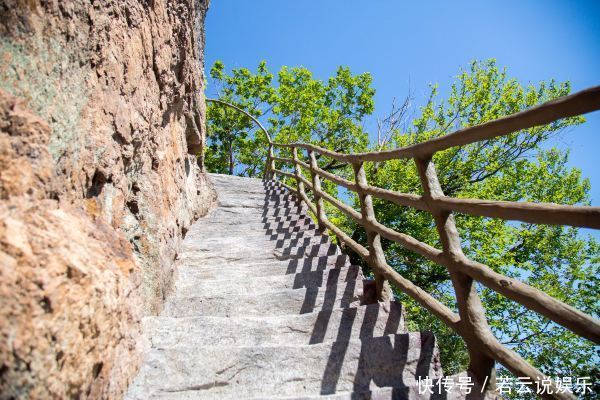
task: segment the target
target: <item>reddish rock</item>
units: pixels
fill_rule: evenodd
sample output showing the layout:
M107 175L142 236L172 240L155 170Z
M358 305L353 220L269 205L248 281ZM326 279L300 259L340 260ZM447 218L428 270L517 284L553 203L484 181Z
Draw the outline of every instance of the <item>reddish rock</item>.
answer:
M9 95L0 89L0 145L0 200L7 200L12 196L28 196L34 199L41 199L46 198L51 187L51 178L53 174L52 161L47 149L48 142L50 135L50 129L45 121L34 115L24 106L23 102Z
M120 398L139 366L139 321L144 314L158 314L171 284L174 261L189 225L213 206L214 194L198 160L205 143L203 87L203 23L207 1L190 0L118 1L106 0L44 1L0 0L0 292L2 300L0 308L0 398Z
M134 273L139 269L133 258L129 243L111 227L100 220L94 220L81 209L58 205L54 200L34 201L20 199L0 204L0 261L2 268L0 279L0 295L2 299L0 337L0 355L3 369L0 388L4 398L120 398L139 362L139 326L142 308L139 296L139 274Z

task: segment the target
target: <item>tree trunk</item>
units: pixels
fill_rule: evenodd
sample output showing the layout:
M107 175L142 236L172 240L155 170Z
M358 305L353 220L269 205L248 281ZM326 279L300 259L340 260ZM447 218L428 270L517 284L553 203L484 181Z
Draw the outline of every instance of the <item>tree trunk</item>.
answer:
M230 141L229 146L229 174L232 175L233 175L234 171L234 163L232 143Z

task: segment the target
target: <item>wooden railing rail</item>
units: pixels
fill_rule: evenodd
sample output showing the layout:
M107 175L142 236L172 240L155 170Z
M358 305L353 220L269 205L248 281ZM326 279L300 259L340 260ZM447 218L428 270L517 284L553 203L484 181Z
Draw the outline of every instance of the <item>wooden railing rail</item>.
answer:
M476 281L583 337L600 344L600 321L518 280L497 273L488 266L470 259L462 252L460 239L452 213L457 212L473 216L496 218L540 224L562 225L600 229L600 207L574 206L542 203L499 201L445 197L440 184L432 158L436 152L485 140L489 140L525 129L600 109L600 85L494 121L463 129L442 137L394 150L356 154L342 154L308 143L274 143L268 134L269 148L264 175L266 179L276 179L277 175L292 179L297 187L279 183L296 194L314 214L320 229L327 229L337 236L339 241L350 248L372 268L379 299L385 296L384 284L388 281L428 310L464 339L470 356L469 373L489 390L495 385L495 361L499 362L516 375L540 382L548 378L513 351L501 344L493 334L487 323L484 307L477 293ZM381 237L396 242L405 248L447 268L454 290L458 310L457 314L417 286L396 272L387 262L381 244ZM409 235L391 229L376 221L372 197L428 212L433 216L442 247L438 249L420 241ZM393 159L411 159L415 162L423 192L423 196L392 191L368 185L364 162L379 162ZM358 243L327 219L323 201L327 201L364 228L367 234L367 248ZM360 206L360 212L321 189L321 178L326 179L357 194ZM316 154L351 165L354 173L353 182L319 167ZM573 395L558 391L554 385L551 393L543 393L542 398L571 399ZM275 156L274 148L291 150L292 158ZM298 154L299 149L307 151L309 163L301 160ZM275 162L288 165L291 172L275 168ZM305 177L303 169L310 173L310 180ZM306 194L311 191L314 202Z
M435 153L453 147L465 145L506 135L525 129L550 123L560 119L584 114L600 109L600 86L596 86L543 104L539 106L495 120L472 127L459 130L447 135L409 146L392 150L354 154L346 154L340 153L309 144L301 143L277 144L286 147L296 147L315 151L320 154L342 162L353 163L372 161L378 162L395 159L426 158L430 157Z

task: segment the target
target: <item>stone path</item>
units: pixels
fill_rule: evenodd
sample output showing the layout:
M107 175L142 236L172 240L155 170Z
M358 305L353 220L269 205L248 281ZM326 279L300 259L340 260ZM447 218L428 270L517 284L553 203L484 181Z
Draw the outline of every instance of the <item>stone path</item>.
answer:
M127 399L256 399L279 398L307 399L323 396L332 399L405 399L430 398L418 393L417 376L436 379L442 376L435 339L430 333L406 332L402 307L397 303L363 304L363 275L327 236L320 233L300 205L280 188L255 179L210 175L219 196L219 206L192 226L187 234L180 259L175 287L161 316L145 318L144 327L150 346L139 374L130 387Z

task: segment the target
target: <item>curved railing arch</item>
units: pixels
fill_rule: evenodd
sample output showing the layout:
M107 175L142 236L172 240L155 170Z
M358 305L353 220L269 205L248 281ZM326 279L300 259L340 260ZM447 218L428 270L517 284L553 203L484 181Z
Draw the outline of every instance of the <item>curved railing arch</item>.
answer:
M600 321L520 281L495 272L490 267L470 259L462 252L460 238L451 213L458 212L470 215L541 224L562 225L600 229L600 207L572 206L543 203L516 202L455 198L445 196L439 183L432 158L435 153L449 148L495 138L536 126L600 109L600 85L551 101L530 109L473 127L466 128L432 140L393 150L356 154L343 154L310 144L300 143L283 144L273 142L268 132L256 118L238 107L220 100L206 99L233 108L250 117L265 133L270 144L264 174L265 179L275 178L279 175L295 179L296 188L280 183L299 197L315 215L320 229L328 229L369 264L374 272L378 297L382 298L385 281L389 281L428 310L465 340L470 357L469 371L479 383L493 388L495 374L494 365L497 360L518 377L527 377L539 383L548 378L513 351L500 343L490 330L485 317L485 310L476 291L476 281L583 337L600 344ZM381 237L395 242L435 263L446 267L451 277L459 310L457 314L395 271L386 261L381 244ZM386 227L376 220L371 197L430 212L433 216L442 247L438 249L405 234ZM369 185L364 167L365 162L385 161L393 159L412 159L416 164L424 194L422 196L391 191ZM323 201L333 205L364 228L367 233L368 249L355 241L327 219ZM360 213L321 189L321 178L327 179L358 194L361 208ZM322 169L318 166L316 153L352 165L354 170L354 182ZM554 382L552 393L545 392L541 397L556 399L573 399L573 394L560 392ZM275 161L293 165L294 173L276 169ZM274 148L291 150L292 158L274 156ZM298 148L306 151L310 162L306 163L298 158ZM305 192L308 188L313 193L314 205ZM310 172L310 181L303 176L302 168Z
M263 131L266 136L269 143L272 144L272 139L269 133L265 127L261 124L259 120L252 115L246 111L233 104L224 101L219 99L206 98L205 100L208 102L211 102L227 106L249 117L252 121L256 123L259 128Z

